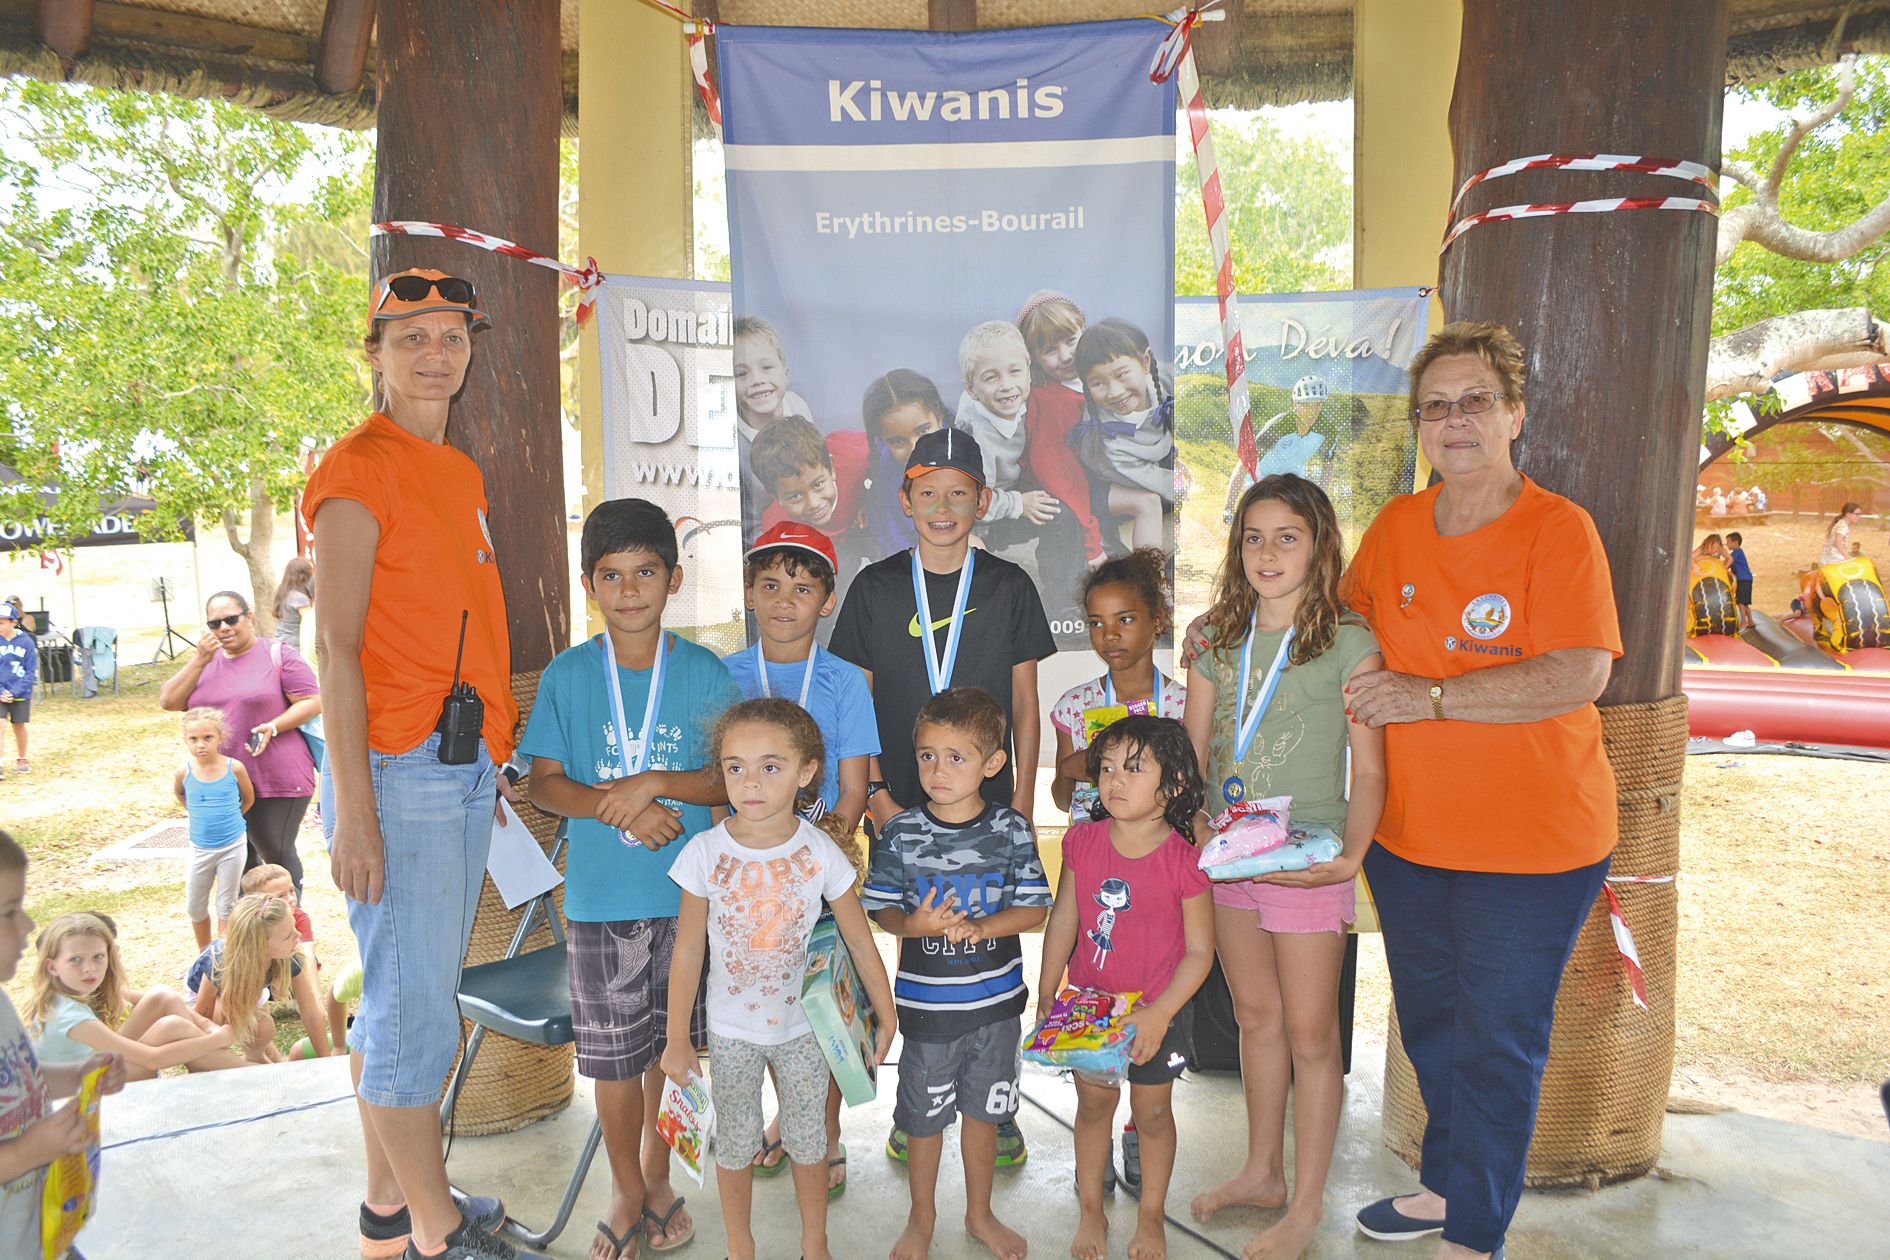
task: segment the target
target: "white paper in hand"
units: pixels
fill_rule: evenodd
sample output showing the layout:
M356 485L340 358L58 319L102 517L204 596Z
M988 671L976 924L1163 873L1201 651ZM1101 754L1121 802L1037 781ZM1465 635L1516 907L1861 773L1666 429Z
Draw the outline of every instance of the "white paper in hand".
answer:
M505 824L493 827L487 869L508 911L559 885L562 877L508 801L500 798L499 805Z

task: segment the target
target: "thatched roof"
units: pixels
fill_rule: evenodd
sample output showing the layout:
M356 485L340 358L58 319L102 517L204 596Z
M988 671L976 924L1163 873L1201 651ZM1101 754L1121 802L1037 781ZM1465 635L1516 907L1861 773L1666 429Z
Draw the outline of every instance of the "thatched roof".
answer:
M373 0L96 0L84 53L70 60L48 48L35 29L36 0L0 0L0 73L233 100L279 117L349 127L371 126L375 109L372 47L368 49L365 78L352 84L344 19L324 47L324 15L374 11ZM1352 0L1227 0L1234 20L1205 27L1199 54L1211 104L1238 107L1338 99L1351 95ZM983 29L1135 16L1151 9L1147 0L698 0L694 11L730 23L925 29L954 29L968 18ZM1728 82L1756 81L1831 60L1841 51L1890 52L1890 0L1730 0ZM566 122L574 121L577 107L578 0L562 0ZM317 82L321 65L327 65L327 91Z

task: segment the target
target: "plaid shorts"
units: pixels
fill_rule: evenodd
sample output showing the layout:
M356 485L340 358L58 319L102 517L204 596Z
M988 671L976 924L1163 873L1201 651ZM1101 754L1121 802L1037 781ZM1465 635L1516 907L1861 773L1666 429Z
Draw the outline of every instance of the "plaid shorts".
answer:
M567 921L569 981L578 1072L593 1080L620 1081L638 1077L657 1064L666 1046L671 959L677 934L677 921L674 917L606 922ZM707 1043L703 985L699 985L690 1023L692 1045L699 1049Z

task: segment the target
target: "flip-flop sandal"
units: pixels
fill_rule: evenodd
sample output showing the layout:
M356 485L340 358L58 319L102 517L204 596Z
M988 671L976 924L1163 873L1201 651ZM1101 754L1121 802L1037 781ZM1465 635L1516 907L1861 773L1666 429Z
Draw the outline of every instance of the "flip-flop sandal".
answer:
M827 1166L830 1170L836 1166L843 1168L843 1178L838 1184L830 1184L827 1191L827 1195L830 1201L838 1198L844 1193L847 1187L847 1179L844 1174L847 1163L847 1151L843 1141L840 1145L840 1154L836 1157L827 1161Z
M655 1236L650 1236L646 1227L646 1241L651 1251L665 1252L682 1246L693 1239L695 1232L693 1220L687 1232L681 1237L665 1243L659 1241L661 1235L666 1234L672 1219L685 1203L684 1196L678 1196L667 1211L659 1215L647 1207L643 1209L642 1218L647 1227L653 1227Z
M623 1260L625 1255L638 1241L638 1228L641 1222L636 1222L627 1228L624 1235L620 1237L613 1232L606 1221L600 1220L596 1223L597 1232L608 1241L613 1249L613 1260Z
M785 1156L783 1140L778 1139L770 1143L764 1135L761 1150L757 1155L752 1167L754 1176L766 1178L776 1176L784 1170L788 1162ZM776 1152L782 1152L781 1157L769 1162L769 1155Z

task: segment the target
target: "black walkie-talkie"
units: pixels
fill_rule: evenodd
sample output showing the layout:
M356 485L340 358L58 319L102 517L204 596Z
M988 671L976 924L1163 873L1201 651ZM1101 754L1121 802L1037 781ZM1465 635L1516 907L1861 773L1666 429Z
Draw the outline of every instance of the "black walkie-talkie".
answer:
M439 759L443 764L460 765L473 763L478 755L483 722L483 703L472 684L460 681L459 675L469 612L463 610L451 690L445 700L437 729L440 734Z

